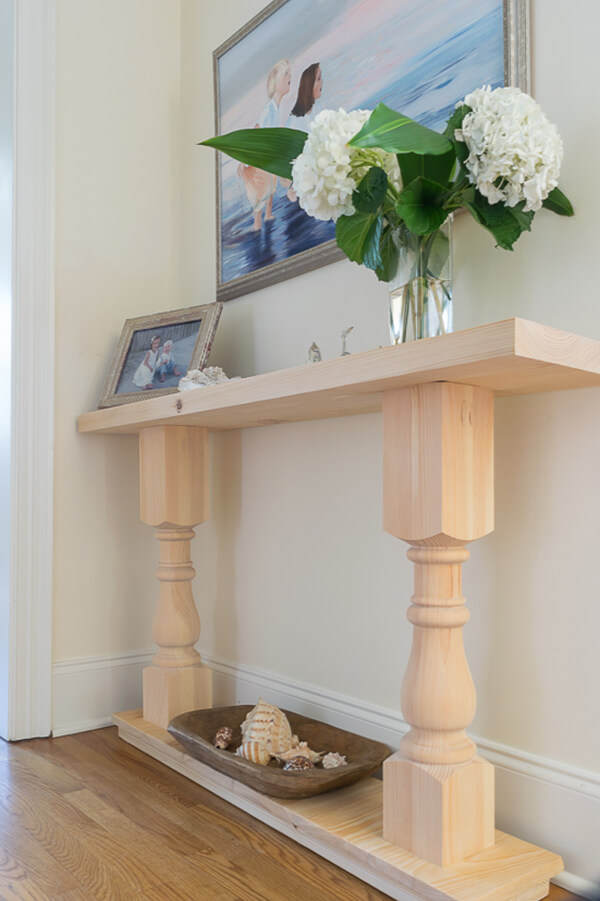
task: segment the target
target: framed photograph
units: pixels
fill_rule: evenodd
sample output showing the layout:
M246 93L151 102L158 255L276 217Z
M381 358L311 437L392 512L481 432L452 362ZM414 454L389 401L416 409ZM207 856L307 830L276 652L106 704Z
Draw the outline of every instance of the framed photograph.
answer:
M179 381L189 369L202 369L206 365L222 309L221 302L155 314L126 320L99 403L99 409L176 392Z
M216 134L249 127L294 127L307 131L312 120L322 108L373 109L380 101L432 128L441 130L455 104L476 87L514 85L528 91L528 0L276 0L214 52ZM288 182L217 153L217 298L223 301L261 288L344 257L334 244L335 224L314 219L301 210Z

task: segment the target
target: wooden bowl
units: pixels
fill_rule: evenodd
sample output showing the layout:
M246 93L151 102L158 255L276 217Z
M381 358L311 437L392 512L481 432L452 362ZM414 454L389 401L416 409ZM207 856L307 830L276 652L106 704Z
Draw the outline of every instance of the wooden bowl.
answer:
M191 756L264 794L287 799L304 798L343 787L372 774L392 752L386 745L321 722L285 710L293 732L313 750L324 753L336 751L346 757L347 765L325 770L319 764L314 770L285 772L275 759L264 767L235 755L235 751L241 744L241 725L253 705L237 705L235 706L197 710L178 715L168 724L168 730L186 749ZM220 726L229 726L233 733L232 743L226 751L214 747L212 741Z

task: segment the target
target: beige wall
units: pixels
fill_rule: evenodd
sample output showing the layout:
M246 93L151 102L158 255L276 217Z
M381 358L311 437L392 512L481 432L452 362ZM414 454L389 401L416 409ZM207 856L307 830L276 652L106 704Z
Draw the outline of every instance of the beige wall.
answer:
M153 541L138 519L137 453L135 439L105 441L75 435L75 418L81 411L95 408L125 318L176 308L179 302L179 212L180 30L179 3L160 0L57 0L56 363L56 425L54 658L60 660L114 653L152 646L150 622L154 596Z
M156 550L149 530L138 522L137 456L133 439L76 436L76 413L95 407L123 321L130 316L215 300L213 153L195 144L213 132L211 51L264 6L263 0L102 0L58 0L56 493L54 659L59 664L76 659L125 654L150 648ZM192 552L198 573L194 588L203 626L199 649L214 657L267 671L375 706L395 710L411 640L405 611L413 586L404 546L381 530L380 416L272 427L212 437L213 520L199 528ZM497 401L497 532L472 546L463 580L472 618L464 634L480 701L473 732L488 740L600 774L600 725L595 714L600 677L597 542L600 443L599 390L592 390ZM600 315L595 279L597 189L594 178L600 121L595 114L599 64L595 42L599 13L583 0L572 0L566 20L562 0L532 0L533 92L563 134L566 158L561 183L577 208L570 222L543 212L512 254L494 249L492 239L463 215L455 226L456 328L461 328L518 315L600 338ZM243 376L301 364L313 339L327 357L337 356L340 330L353 324L350 351L386 344L386 289L367 271L345 261L226 303L211 361ZM587 876L592 879L594 862L589 855Z
M215 514L208 531L231 532L217 572L216 599L204 612L204 647L233 660L255 664L375 703L396 707L410 639L404 612L412 588L403 546L380 530L380 419L375 416L275 427L215 440ZM594 525L598 497L600 440L599 392L595 390L497 401L497 525L495 534L471 547L472 559L465 567L465 586L472 617L465 639L479 693L479 711L473 730L484 737L583 767L599 770L600 728L585 699L586 687L600 681L598 582ZM600 337L600 313L592 270L596 238L594 189L589 180L600 130L599 117L582 115L582 108L592 109L599 66L589 23L590 5L575 1L567 23L561 2L532 2L533 92L549 116L558 123L566 145L562 184L578 210L573 221L542 213L511 254L494 248L492 238L464 215L455 227L455 307L458 328L518 315ZM345 261L226 303L212 358L234 374L249 374L302 363L312 339L330 356L337 355L339 331L352 324L351 350L367 349L386 342L386 290L365 270ZM189 0L183 3L183 211L182 287L185 303L210 300L214 292L213 170L212 153L194 143L213 132L210 52L262 7L262 0L224 0L218 7ZM207 565L217 543L211 539L196 552ZM228 510L218 512L220 491L228 492ZM236 491L228 483L227 468L234 463Z

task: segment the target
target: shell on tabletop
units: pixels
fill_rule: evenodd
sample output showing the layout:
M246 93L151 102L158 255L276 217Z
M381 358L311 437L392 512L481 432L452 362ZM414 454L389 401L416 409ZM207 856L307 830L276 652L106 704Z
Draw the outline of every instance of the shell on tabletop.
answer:
M237 755L262 766L266 766L269 762L271 758L269 751L263 743L255 740L244 741L241 746L235 751Z
M299 742L286 751L276 755L277 759L281 761L287 761L299 757L303 757L315 764L320 761L323 755L310 749L307 742Z
M258 703L247 715L241 726L242 739L243 743L255 741L264 745L271 756L277 756L289 750L299 739L292 734L291 726L285 714L278 708L267 703L261 698Z
M218 749L224 750L228 748L232 741L233 735L232 728L225 726L221 726L216 733L213 740L213 745Z
M323 757L322 765L324 769L331 769L347 765L347 761L345 756L340 754L337 752L330 752Z
M315 769L315 764L308 758L304 756L295 756L285 762L283 770L287 772L291 772L310 771Z

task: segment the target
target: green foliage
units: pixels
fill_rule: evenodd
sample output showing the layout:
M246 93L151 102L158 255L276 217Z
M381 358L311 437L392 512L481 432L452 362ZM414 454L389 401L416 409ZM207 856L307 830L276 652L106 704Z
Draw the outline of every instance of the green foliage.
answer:
M373 213L378 212L383 203L387 192L388 184L388 177L384 170L379 167L373 166L367 172L359 184L357 190L353 192L352 199L353 204L356 210L362 213Z
M388 224L383 228L379 244L380 263L374 270L378 280L386 283L392 280L396 272L399 254L398 247L393 237L393 229Z
M574 210L572 204L559 188L557 187L552 190L548 196L543 202L543 207L559 215L568 216L574 216Z
M419 177L411 181L401 192L396 208L397 213L411 232L417 235L426 235L432 233L440 227L448 216L448 211L443 205L448 193L446 187L423 177Z
M476 221L488 230L494 237L498 246L507 250L512 250L514 244L523 232L530 229L534 213L532 212L525 213L522 209L523 203L513 208L507 207L500 203L492 204L472 187L464 196L464 204Z
M215 148L244 163L288 179L292 178L292 162L302 151L307 135L304 131L286 128L254 128L252 129L243 129L202 141L200 144Z
M352 195L355 214L339 216L336 225L336 242L349 259L373 270L381 281L388 282L394 277L398 258L397 230L411 233L424 241L431 261L439 253L447 253L447 239L438 230L451 211L466 207L477 222L489 231L499 247L510 250L524 231L530 230L535 212L524 212L524 202L510 208L501 203L491 204L470 182L465 164L469 154L467 145L454 136L471 109L463 102L449 117L444 133L440 134L391 109L384 104L379 104L361 129L347 144L355 149L355 172L365 164L368 168ZM241 130L206 140L200 143L215 148L242 162L287 179L291 179L292 161L302 152L307 136L305 132L286 128L256 128ZM574 212L571 203L558 187L542 202L545 209L562 216L572 216ZM399 190L379 164L381 160L375 150L397 155L403 188Z
M397 154L403 185L407 186L415 179L421 177L443 185L448 185L455 169L456 157L454 150L451 146L445 153L433 156L411 153L401 153Z
M367 260L370 268L375 268L379 264L377 248L373 245L378 242L381 235L382 224L381 217L375 214L357 212L351 216L340 216L336 224L336 242L350 260L362 264Z
M377 148L393 153L411 153L433 155L445 154L452 148L446 137L426 127L380 103L375 109L360 131L348 142L349 146L359 148Z

